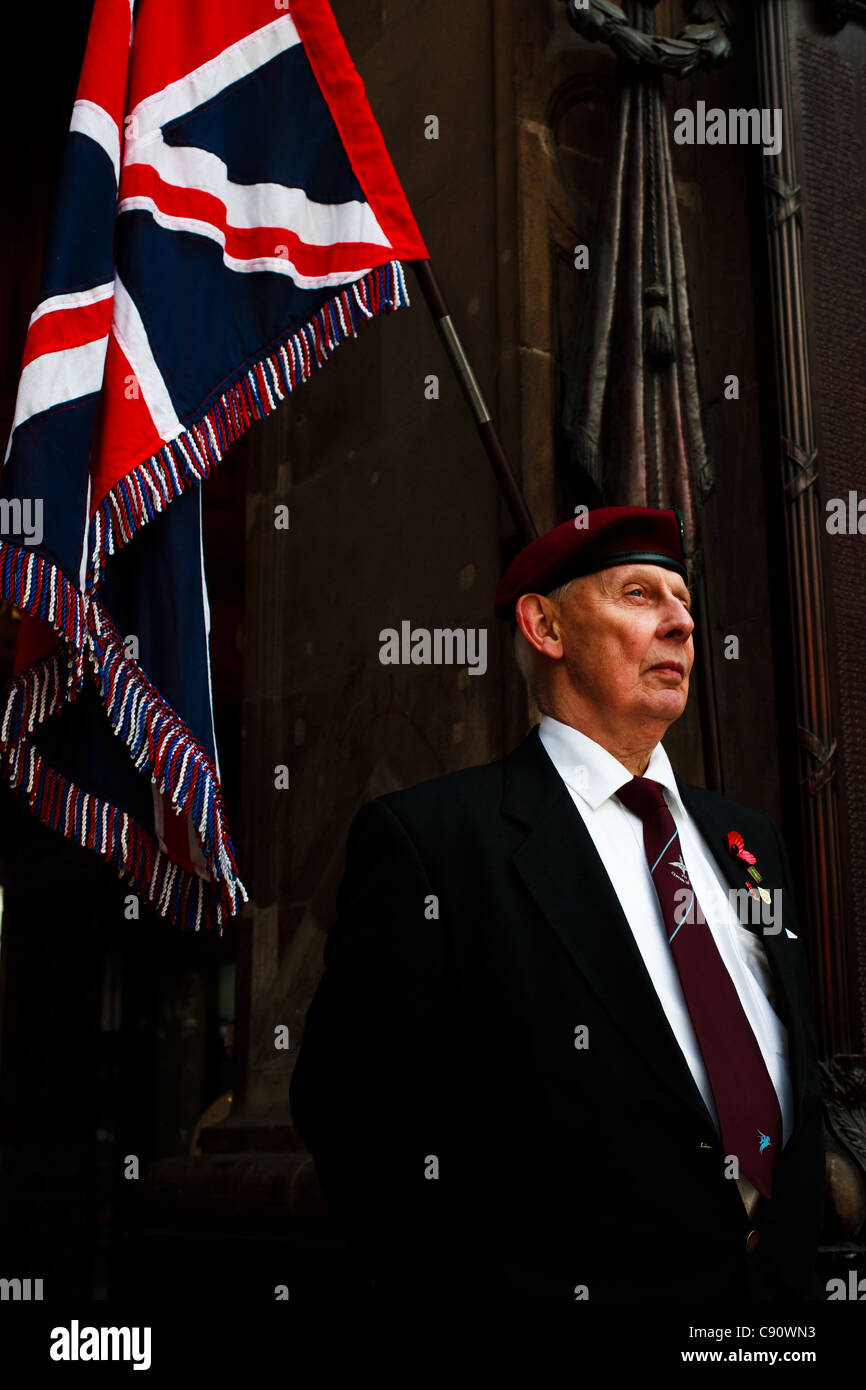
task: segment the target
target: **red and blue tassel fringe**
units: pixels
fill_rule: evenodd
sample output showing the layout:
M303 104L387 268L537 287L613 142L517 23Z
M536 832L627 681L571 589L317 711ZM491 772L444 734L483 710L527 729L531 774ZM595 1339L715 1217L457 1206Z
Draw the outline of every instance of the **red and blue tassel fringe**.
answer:
M44 824L108 859L155 910L182 927L218 929L237 912L248 896L238 876L217 775L211 759L125 650L109 615L94 597L108 559L175 498L210 475L230 447L321 367L341 341L356 336L361 322L409 303L401 264L394 261L375 269L330 300L304 325L243 371L202 416L116 484L91 517L87 589L83 595L49 562L19 546L4 545L2 559L4 591L20 610L51 623L66 644L18 674L9 685L0 734L0 748L10 782ZM176 813L191 818L201 844L209 877L191 874L159 848L156 838L126 814L48 767L29 739L41 723L76 695L83 681L85 650L116 736L124 742L137 768L168 794Z

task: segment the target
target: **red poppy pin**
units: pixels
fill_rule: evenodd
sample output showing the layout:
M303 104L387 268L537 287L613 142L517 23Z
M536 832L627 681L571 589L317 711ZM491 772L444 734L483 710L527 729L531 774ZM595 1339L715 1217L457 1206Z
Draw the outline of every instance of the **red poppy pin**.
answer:
M756 857L745 848L743 838L740 832L733 830L726 832L726 840L729 852L746 866L749 875L756 883L761 884L762 876L756 866ZM756 890L751 883L747 882L747 887L752 897L766 902L770 902L770 894L766 889L760 888Z

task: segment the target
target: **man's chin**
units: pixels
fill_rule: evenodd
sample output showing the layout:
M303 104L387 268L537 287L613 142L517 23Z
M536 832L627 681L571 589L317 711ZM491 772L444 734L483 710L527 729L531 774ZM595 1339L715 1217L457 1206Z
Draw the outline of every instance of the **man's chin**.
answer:
M666 690L659 690L648 693L644 706L647 713L661 721L669 723L681 717L686 707L688 697L686 692L680 687Z

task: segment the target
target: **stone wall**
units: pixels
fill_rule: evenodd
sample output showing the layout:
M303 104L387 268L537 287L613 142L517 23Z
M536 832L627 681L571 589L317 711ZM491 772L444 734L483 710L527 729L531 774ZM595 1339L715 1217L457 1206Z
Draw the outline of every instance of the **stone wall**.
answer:
M252 902L241 930L239 1045L250 1050L233 1122L242 1127L244 1110L288 1125L287 1094L292 1058L273 1049L273 1028L284 1021L297 1043L333 914L346 830L355 810L370 796L505 754L525 732L530 718L506 633L489 614L503 543L514 531L410 271L411 308L367 326L290 404L254 432L248 488L242 859ZM510 4L340 4L334 9L432 256L432 261L540 528L569 515L571 482L561 429L562 373L586 301L586 273L573 269L573 245L593 242L598 196L608 147L615 76L611 53L570 30L561 0L515 0ZM688 263L707 433L717 482L701 521L708 576L709 632L728 794L782 818L780 762L789 752L779 736L771 584L775 473L763 450L761 396L772 406L772 378L759 356L761 299L749 222L753 150L717 146L711 159L676 148L677 188ZM488 629L487 670L483 676L450 666L382 665L379 632L405 620L417 626ZM750 32L741 35L735 61L720 73L670 85L669 108L702 98L721 106L749 105L754 79ZM695 700L665 741L681 776L700 783L705 776ZM721 384L730 372L740 377L740 399L725 401ZM676 7L661 5L658 28L677 32ZM274 530L274 506L289 506L289 530ZM723 657L728 634L740 637L740 660ZM274 788L276 766L288 768L289 790ZM424 396L430 374L438 376L438 400Z

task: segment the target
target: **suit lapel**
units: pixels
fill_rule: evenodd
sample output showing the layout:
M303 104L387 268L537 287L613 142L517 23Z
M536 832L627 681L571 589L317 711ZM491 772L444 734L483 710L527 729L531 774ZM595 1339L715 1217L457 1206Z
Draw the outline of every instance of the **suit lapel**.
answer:
M529 832L513 856L516 869L547 920L598 997L621 1030L661 1078L706 1126L714 1125L666 1017L611 882L581 816L539 738L537 725L505 761L505 787L501 811L526 826Z
M803 1099L805 1064L803 1031L799 1023L799 992L794 972L794 954L785 935L784 925L780 920L778 932L762 932L759 923L755 926L765 950L776 992L775 1010L787 1030L794 1108L793 1131L797 1128ZM735 812L731 821L723 800L700 796L700 789L693 788L676 777L677 784L682 800L731 887L737 890L745 889L748 881L747 869L727 850L726 831L738 829ZM763 874L761 886L772 892L782 886L766 878L765 869L759 858L756 866ZM754 853L756 844L747 844Z

